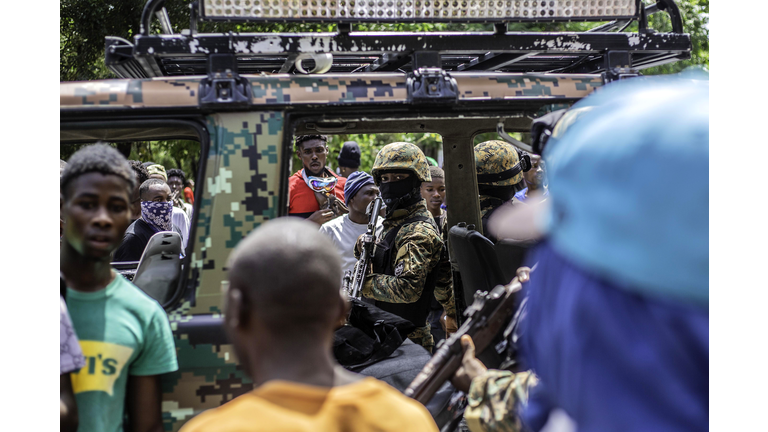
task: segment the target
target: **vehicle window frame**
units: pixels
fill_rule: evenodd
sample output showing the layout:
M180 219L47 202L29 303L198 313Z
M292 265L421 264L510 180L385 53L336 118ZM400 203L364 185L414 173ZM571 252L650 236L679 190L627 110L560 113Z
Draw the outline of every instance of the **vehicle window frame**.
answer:
M60 121L60 130L113 129L154 129L167 126L177 126L181 128L190 128L196 132L200 146L197 175L195 179L195 185L193 211L194 217L190 224L190 235L185 252L185 256L181 261L182 270L180 279L168 301L161 305L167 312L177 305L190 289L194 289L195 281L192 275L191 263L192 259L191 255L194 250L195 240L199 210L202 201L208 152L210 147L210 135L204 117L199 117L184 119L138 119L122 120L118 119L82 121ZM190 136L166 135L148 139L148 141L161 140L182 139L191 140ZM112 266L118 268L125 267L125 263L114 262ZM109 138L105 139L110 142L118 142L122 140ZM79 142L69 141L65 144L75 144ZM93 142L89 140L85 142Z

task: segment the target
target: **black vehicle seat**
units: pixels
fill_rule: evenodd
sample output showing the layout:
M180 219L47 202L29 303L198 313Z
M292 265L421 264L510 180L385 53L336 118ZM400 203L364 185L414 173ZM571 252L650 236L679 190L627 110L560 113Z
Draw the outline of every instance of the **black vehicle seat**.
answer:
M521 241L509 239L500 239L494 246L494 248L499 266L504 278L504 283L508 283L516 276L516 270L524 264L524 260L527 252L532 246L536 244L536 241Z
M507 278L505 273L502 269L494 244L488 239L475 230L473 225L461 223L449 230L449 241L452 246L454 255L451 259L457 261L463 287L464 302L468 306L473 303L475 292L492 290L495 286L509 283L512 278ZM486 349L476 355L488 368L499 368L506 359L506 344L501 331ZM516 268L512 270L513 277ZM507 328L505 324L502 328Z
M181 274L181 266L180 257L182 245L181 236L176 232L164 231L155 234L151 237L143 253L132 282L162 305L168 301L172 295Z
M451 228L449 232L449 242L452 246L452 252L456 255L451 259L457 262L463 285L464 299L468 305L472 303L475 291L490 291L497 285L508 283L500 267L492 242L475 230L473 225L467 226L461 223Z

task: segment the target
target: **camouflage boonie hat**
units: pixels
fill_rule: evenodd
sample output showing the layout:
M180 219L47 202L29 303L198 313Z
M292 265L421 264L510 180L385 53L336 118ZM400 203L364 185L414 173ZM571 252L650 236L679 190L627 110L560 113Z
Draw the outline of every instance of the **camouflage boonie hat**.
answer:
M372 174L377 184L380 184L380 180L382 171L397 170L407 170L413 172L421 182L430 182L432 181L427 160L422 151L414 144L402 142L396 142L384 146L377 154L372 170Z
M510 144L504 141L498 140L492 140L481 143L474 147L476 174L479 176L487 174L500 174L513 168L519 161L519 157L515 148ZM519 183L523 178L522 170L518 173L510 178L497 181L487 182L482 181L482 177L478 177L478 184L484 184L492 186L510 186Z

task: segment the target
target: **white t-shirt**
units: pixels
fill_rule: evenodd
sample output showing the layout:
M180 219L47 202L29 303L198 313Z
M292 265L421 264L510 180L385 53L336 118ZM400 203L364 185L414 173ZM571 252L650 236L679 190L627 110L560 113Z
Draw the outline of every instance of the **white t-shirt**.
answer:
M182 241L182 257L185 253L189 236L190 221L185 211L177 207L173 207L172 214L172 223L174 230L180 234Z
M320 227L319 231L328 236L336 246L342 258L342 277L347 270L354 270L354 266L356 261L354 254L354 247L360 235L365 233L367 229L367 224L359 224L350 220L348 214L346 214L327 222ZM377 236L381 231L382 218L379 217L376 232Z

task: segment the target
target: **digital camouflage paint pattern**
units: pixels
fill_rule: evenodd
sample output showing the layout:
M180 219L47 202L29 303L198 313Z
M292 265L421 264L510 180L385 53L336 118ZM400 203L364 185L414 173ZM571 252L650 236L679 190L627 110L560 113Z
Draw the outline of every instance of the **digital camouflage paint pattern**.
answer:
M484 374L473 379L470 388L467 399L467 407L464 414L465 419L471 432L519 432L523 430L517 411L519 406L527 404L529 389L537 384L538 379L531 371L516 373L500 370L489 369Z
M251 390L253 386L236 360L232 346L228 344L223 334L203 335L194 331L202 327L221 329L222 283L226 278L226 261L231 251L239 241L260 224L277 216L281 161L283 132L283 117L281 112L219 113L207 118L211 144L206 158L204 191L196 214L197 228L191 263L194 286L180 306L169 311L169 319L174 334L180 370L163 377L163 418L165 431L176 431L193 416L207 409L216 407Z
M259 106L311 105L315 104L330 105L407 103L406 75L401 73L378 73L374 74L331 74L302 76L285 74L264 75L260 76L242 75L251 84L252 104ZM168 78L164 79L128 79L76 82L65 82L60 84L60 109L70 109L136 108L147 107L198 107L198 89L201 78ZM583 98L602 85L602 77L596 74L573 75L569 74L470 73L452 72L451 76L457 80L459 101L490 101L520 99L550 99Z

